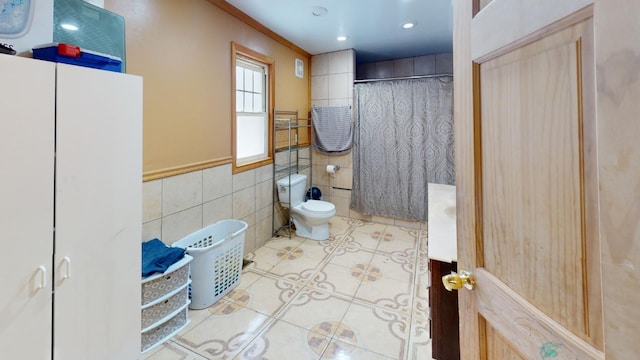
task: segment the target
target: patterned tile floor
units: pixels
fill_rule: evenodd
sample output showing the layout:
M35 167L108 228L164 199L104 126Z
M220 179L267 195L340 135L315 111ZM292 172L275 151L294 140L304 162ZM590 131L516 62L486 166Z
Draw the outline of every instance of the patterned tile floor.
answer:
M143 355L143 359L161 360L176 359L194 360L211 359L268 359L272 360L301 359L423 360L431 358L428 315L427 231L361 221L353 219L334 217L330 223L331 238L321 242L295 237L283 237L270 239L261 247L245 255L245 259L254 261L243 270L240 284L230 293L208 309L189 311L190 324L173 339Z

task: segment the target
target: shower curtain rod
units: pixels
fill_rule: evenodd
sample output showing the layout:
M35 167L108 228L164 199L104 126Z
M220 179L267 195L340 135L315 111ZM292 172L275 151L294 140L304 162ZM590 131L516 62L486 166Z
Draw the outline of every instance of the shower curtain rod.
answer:
M355 80L354 83L358 83L375 82L382 81L401 80L420 79L425 78L440 77L449 76L453 76L453 74L451 73L446 73L442 74L438 74L428 75L417 76L399 77L389 78L369 79Z

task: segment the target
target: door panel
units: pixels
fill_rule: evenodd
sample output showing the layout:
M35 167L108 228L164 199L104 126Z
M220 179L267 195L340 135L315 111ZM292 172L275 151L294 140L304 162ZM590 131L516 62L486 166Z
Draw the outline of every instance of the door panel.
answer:
M483 9L485 7L490 4L492 0L479 0L479 10Z
M604 357L604 347L599 216L598 173L595 110L595 77L593 8L588 0L571 0L566 2L494 0L471 21L472 3L454 1L456 15L454 38L462 43L454 44L455 89L472 89L473 98L470 104L464 92L456 94L456 119L459 268L471 270L476 276L476 289L459 293L461 317L461 350L463 359L526 358L597 359Z
M527 358L521 355L509 345L508 341L501 336L490 325L486 325L486 350L488 360L489 359L514 360L526 360ZM482 318L482 322L486 323L486 321Z
M0 110L0 232L1 254L0 271L2 278L0 293L0 357L7 359L46 359L51 357L52 285L51 259L53 251L54 135L55 64L16 57L0 55Z
M587 242L585 211L583 112L578 110L583 107L580 75L582 52L581 42L584 37L591 38L592 21L586 21L481 64L481 124L483 204L482 214L483 230L484 267L520 295L578 336L589 339L589 300L587 290L591 286L595 291L595 296L599 296L599 283L589 285L585 255L593 251L598 252L598 242ZM593 87L593 80L586 81Z
M141 194L142 178L141 151L142 85L139 77L67 65L57 64L56 177L56 278L54 333L54 359L136 359L140 352L140 278Z
M480 250L480 245L476 241L476 231L479 199L476 199L475 190L480 184L475 176L476 168L476 149L480 146L475 141L476 134L479 130L479 124L474 121L474 87L480 84L473 79L480 74L471 60L471 22L474 10L472 1L462 0L452 0L454 20L453 34L454 86L454 129L456 180L456 226L458 263L468 269L476 264L477 254ZM474 292L467 291L459 291L458 295L460 322L460 354L462 359L469 360L480 359L480 340L482 336L478 331L483 328L477 310L477 300Z
M522 354L527 358L537 358L539 353L556 352L559 359L596 359L603 358L602 353L562 326L552 318L545 314L489 272L481 268L476 268L474 273L477 283L476 296L479 304L478 313L485 321L480 323L480 329L487 331L483 326L489 327L504 339L509 346L514 352ZM484 340L479 336L482 349ZM486 359L495 359L488 356Z
M473 61L481 63L500 54L519 48L526 44L547 34L563 29L593 15L592 6L594 0L571 0L567 1L547 0L528 1L524 0L494 0L472 19L471 44L471 49Z

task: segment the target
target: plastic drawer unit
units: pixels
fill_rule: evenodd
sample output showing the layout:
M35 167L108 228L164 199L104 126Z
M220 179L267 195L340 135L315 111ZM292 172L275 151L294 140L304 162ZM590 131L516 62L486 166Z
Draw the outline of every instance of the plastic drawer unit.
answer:
M164 273L158 273L142 279L141 331L142 335L141 352L146 352L170 339L188 324L189 287L191 282L189 278L191 256L185 255L183 259L169 267Z

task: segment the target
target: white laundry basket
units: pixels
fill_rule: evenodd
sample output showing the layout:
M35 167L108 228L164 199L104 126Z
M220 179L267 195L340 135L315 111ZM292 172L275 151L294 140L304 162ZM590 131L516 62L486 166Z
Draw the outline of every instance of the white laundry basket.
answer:
M195 309L201 309L208 308L238 285L241 276L245 234L248 224L242 221L230 219L217 222L187 236L172 244L173 247L184 248L189 255L193 257L191 264L191 302L188 308Z

